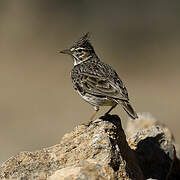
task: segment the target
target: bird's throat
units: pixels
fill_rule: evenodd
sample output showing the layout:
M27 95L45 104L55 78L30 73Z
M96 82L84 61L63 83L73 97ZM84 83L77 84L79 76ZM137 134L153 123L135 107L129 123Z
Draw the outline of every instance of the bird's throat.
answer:
M88 56L88 57L81 59L83 60L76 58L78 57L74 57L73 55L74 62L74 66L80 64L85 61L89 60L92 56Z

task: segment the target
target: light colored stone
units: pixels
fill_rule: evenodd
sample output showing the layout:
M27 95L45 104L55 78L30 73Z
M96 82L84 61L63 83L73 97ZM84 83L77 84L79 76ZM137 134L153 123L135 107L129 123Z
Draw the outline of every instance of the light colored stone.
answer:
M89 161L87 161L81 162L79 166L72 166L68 167L58 170L52 175L49 178L48 176L48 180L65 180L63 179L70 180L83 180L87 179L94 180L113 180L115 179L115 175L113 169L109 166L105 166L98 163L93 160Z
M159 121L157 121L157 119L153 117L150 113L138 113L138 118L139 119L133 120L130 118L128 118L126 127L125 131L127 136L127 138L132 136L139 131L140 131L153 126L160 126L163 130L166 136L170 141L174 142L174 138L173 134L166 125Z
M47 179L95 179L107 179L112 180L120 176L118 175L123 173L123 178L129 180L134 173L139 180L143 179L143 175L140 168L138 164L134 153L129 147L127 143L125 134L121 126L120 120L118 116L109 116L102 120L98 120L94 122L87 126L85 125L81 125L77 127L71 132L66 134L62 139L60 144L34 152L23 152L11 158L3 164L0 169L0 178L11 179ZM120 171L126 171L127 168L129 171L120 173Z
M129 120L127 129L128 139L126 136L122 128L120 118L116 115L109 115L97 120L88 125L81 125L76 127L72 132L65 134L60 143L54 146L33 152L22 152L3 163L0 168L0 179L7 180L62 180L112 180L116 179L125 180L133 180L156 179L180 179L180 162L177 158L174 143L174 139L171 132L168 128L149 116L142 116L136 121ZM178 145L176 145L177 149L178 151Z
M175 160L177 159L176 154L174 143L174 138L171 132L165 125L158 122L155 119L148 115L148 119L147 116L140 116L137 120L137 122L133 121L129 121L127 127L127 134L128 132L129 136L127 139L129 145L136 153L139 160L139 164L144 173L145 178L165 179L171 170L171 167ZM178 176L178 173L174 173L177 174L174 176ZM130 135L130 130L132 130L131 134ZM175 164L179 167L178 163Z

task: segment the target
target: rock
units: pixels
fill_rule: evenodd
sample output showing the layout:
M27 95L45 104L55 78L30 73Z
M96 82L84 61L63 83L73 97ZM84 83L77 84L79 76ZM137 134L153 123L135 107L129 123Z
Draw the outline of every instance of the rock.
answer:
M175 143L174 145L176 150L176 155L179 160L180 158L180 145Z
M114 180L118 179L123 180L166 179L180 179L180 163L175 149L173 136L169 129L165 126L153 119L142 116L135 121L129 120L127 128L127 138L122 128L120 118L116 115L107 115L87 125L81 125L75 128L72 132L65 134L60 143L54 146L33 152L22 152L3 163L0 168L0 179L6 180L10 179L29 180L33 179L42 180Z
M80 125L71 132L67 134L62 138L61 143L49 148L34 152L23 152L11 158L3 164L0 169L0 179L66 179L88 179L128 179L137 179L141 180L144 179L143 174L138 164L134 151L130 149L127 143L125 134L121 126L121 122L118 116L109 116L111 115L103 117L87 126L85 125Z
M79 180L83 179L97 180L95 179L102 180L111 180L115 179L115 175L113 169L109 166L108 165L106 166L103 164L97 163L96 161L90 160L88 161L84 161L77 166L72 166L66 167L56 171L55 173L48 178L48 180L52 180L69 179L79 179Z
M136 152L138 160L139 160L139 164L144 174L145 178L162 179L172 178L172 176L180 179L180 167L179 169L179 173L177 170L180 165L178 158L177 159L176 154L174 142L174 137L172 133L165 125L158 122L155 119L148 115L149 116L141 114L138 120L136 121L129 120L127 124L127 133L129 137L127 140L130 147ZM131 134L130 132L131 129Z
M125 132L126 130L126 136L129 137L138 132L139 131L140 131L153 126L160 126L163 130L163 131L168 139L174 143L174 136L167 126L161 122L156 120L150 113L139 113L138 115L138 119L134 120L136 121L132 121L132 119L128 118L127 123L127 124Z
M129 144L132 149L134 149L137 154L141 168L144 172L145 178L165 179L167 174L168 174L171 164L174 158L174 148L173 144L169 141L167 139L164 135L163 131L162 130L159 126L152 126L152 127L142 130L138 132L133 136L128 139Z

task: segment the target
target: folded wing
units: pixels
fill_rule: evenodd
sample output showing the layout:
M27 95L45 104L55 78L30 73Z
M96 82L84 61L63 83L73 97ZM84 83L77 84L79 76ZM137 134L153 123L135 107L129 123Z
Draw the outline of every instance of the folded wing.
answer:
M84 94L85 93L87 93L96 96L100 96L119 100L123 100L128 101L128 98L126 94L124 94L122 88L117 84L116 84L108 79L101 77L93 76L92 74L82 73L81 76L81 81L78 82L76 86L78 86L77 89Z

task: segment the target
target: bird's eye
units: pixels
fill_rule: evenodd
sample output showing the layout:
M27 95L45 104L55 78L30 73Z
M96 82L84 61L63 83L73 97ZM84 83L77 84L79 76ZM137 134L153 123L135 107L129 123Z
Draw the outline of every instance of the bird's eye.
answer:
M81 53L83 50L81 49L76 50Z
M81 53L82 51L83 53L83 49L77 49L77 52Z

